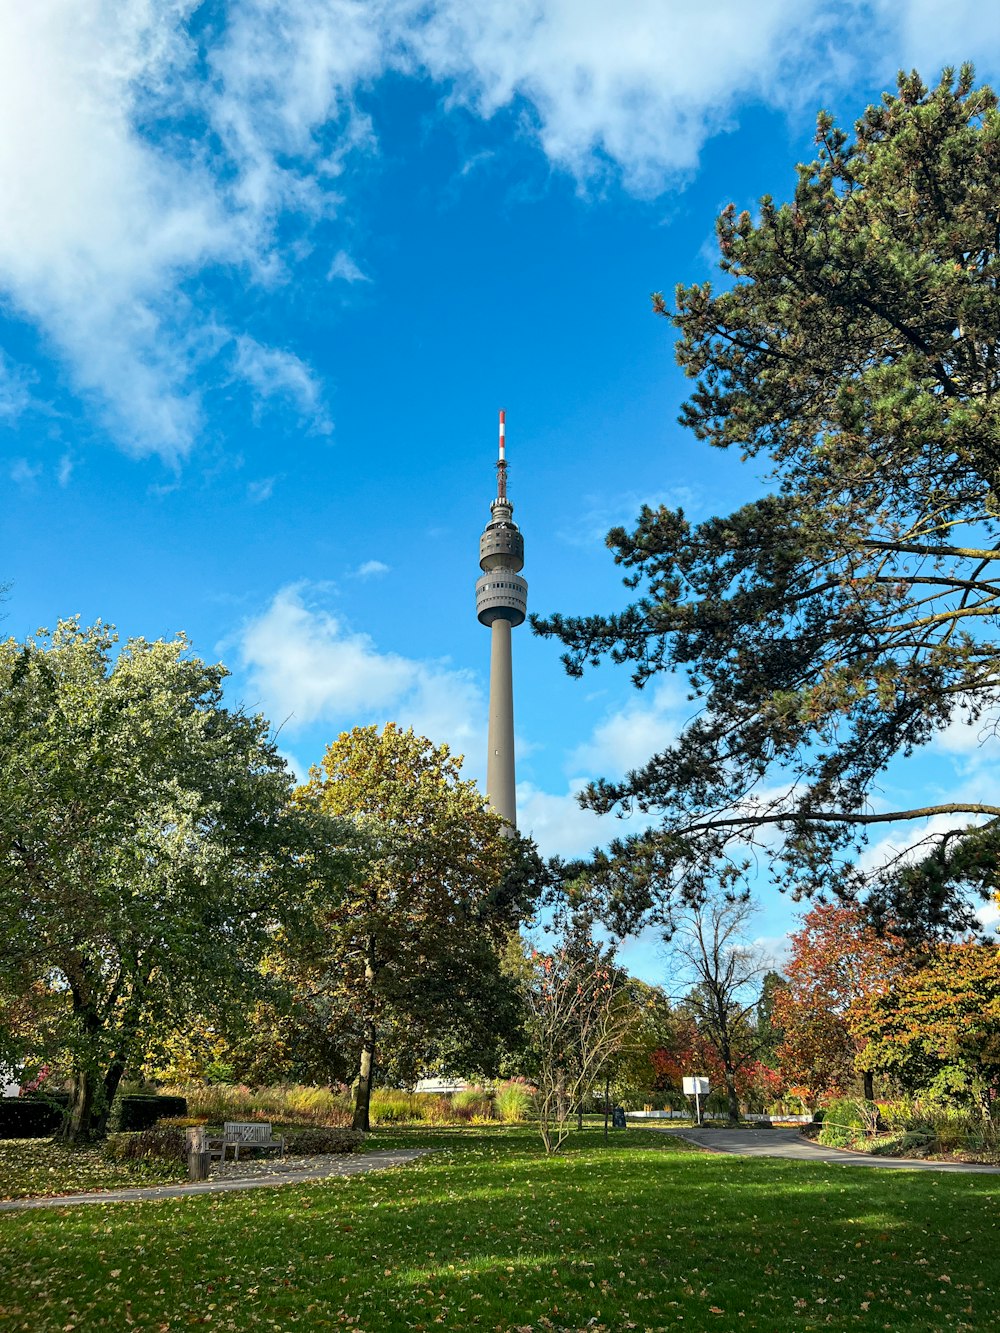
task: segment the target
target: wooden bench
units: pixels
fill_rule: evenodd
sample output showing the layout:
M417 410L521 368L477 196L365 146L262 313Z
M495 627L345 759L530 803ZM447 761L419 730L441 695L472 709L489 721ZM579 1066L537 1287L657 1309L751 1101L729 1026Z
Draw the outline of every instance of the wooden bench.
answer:
M240 1148L268 1149L276 1148L283 1157L285 1150L284 1137L273 1137L271 1124L264 1122L225 1122L222 1136L209 1139L210 1150L218 1150L222 1161L226 1161L226 1151L231 1146L234 1150L234 1161L238 1162Z

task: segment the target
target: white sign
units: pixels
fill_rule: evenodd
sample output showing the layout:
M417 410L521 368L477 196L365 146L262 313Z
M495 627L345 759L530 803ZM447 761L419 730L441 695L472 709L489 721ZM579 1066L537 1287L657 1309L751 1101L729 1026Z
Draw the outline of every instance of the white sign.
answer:
M708 1078L699 1076L695 1077L686 1077L683 1078L683 1091L686 1095L707 1096L710 1090L710 1086Z

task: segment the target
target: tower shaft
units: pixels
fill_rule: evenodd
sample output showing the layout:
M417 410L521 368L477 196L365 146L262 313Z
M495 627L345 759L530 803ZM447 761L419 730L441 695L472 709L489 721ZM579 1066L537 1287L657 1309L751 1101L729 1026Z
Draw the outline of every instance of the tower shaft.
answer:
M516 814L511 627L510 619L498 618L492 622L487 774L487 797L492 809L516 828Z
M523 563L523 538L513 519L513 505L507 495L507 467L505 441L505 416L501 411L497 468L497 498L491 503L491 518L480 540L480 563L483 573L476 585L477 613L480 622L491 627L491 663L487 769L487 798L492 808L507 821L508 832L513 834L516 824L511 629L525 621L527 605L527 584L520 574Z

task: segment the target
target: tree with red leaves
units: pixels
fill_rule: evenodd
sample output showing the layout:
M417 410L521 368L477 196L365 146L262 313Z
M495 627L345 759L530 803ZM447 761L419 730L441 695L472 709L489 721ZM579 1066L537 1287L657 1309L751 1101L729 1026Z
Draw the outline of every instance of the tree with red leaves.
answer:
M802 918L802 928L791 936L792 952L784 973L787 983L775 996L775 1022L784 1032L778 1052L779 1066L788 1081L806 1086L814 1097L848 1090L858 1074L857 1060L865 1041L853 1035L847 1018L854 1005L886 993L903 973L906 963L902 939L893 933L877 933L858 905L817 905ZM862 1070L864 1098L873 1099L872 1072Z

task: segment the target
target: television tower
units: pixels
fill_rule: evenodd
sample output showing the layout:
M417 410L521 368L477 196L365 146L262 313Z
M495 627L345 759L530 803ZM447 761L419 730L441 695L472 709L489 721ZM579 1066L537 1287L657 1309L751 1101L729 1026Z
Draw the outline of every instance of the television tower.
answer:
M484 572L475 585L478 621L491 628L491 657L487 775L487 799L492 808L508 822L511 834L516 826L511 630L525 621L527 601L527 583L521 576L524 548L523 538L513 519L513 505L507 496L507 464L505 446L505 413L501 410L499 416L499 447L497 464L497 497L491 504L491 518L480 539L480 566Z

